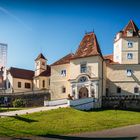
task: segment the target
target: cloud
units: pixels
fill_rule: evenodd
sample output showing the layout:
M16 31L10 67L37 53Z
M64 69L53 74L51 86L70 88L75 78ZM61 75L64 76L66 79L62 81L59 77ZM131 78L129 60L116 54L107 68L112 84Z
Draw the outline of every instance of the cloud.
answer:
M16 16L6 9L0 6L0 11L7 15L16 21L25 28L29 31L33 30L30 28L32 27L30 27L26 24L20 19Z

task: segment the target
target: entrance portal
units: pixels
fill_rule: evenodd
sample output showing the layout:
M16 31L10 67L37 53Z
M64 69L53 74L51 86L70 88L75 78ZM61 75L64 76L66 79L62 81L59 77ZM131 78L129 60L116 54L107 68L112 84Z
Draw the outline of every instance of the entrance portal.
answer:
M88 89L86 87L82 87L79 91L79 99L83 98L87 98L88 96Z

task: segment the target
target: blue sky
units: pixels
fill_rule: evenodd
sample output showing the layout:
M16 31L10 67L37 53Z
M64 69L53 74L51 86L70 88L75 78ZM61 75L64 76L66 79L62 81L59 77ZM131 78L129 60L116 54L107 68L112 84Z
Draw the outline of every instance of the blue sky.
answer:
M123 0L125 1L117 0L54 0L0 0L0 43L8 43L8 67L12 66L22 68L30 69L34 69L34 60L41 51L48 59L48 64L50 64L67 54L71 52L75 52L86 31L89 32L94 30L100 45L103 54L108 54L112 53L113 49L113 41L115 34L123 28L127 24L130 19L133 19L136 24L140 27L140 17L139 2L135 0Z

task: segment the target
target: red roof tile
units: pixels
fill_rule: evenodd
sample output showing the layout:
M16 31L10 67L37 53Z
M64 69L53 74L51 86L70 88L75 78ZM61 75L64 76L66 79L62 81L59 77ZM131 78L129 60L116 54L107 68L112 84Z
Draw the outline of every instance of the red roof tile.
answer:
M82 40L79 46L79 47L73 57L73 59L85 57L98 55L102 56L101 50L100 49L96 36L92 31L91 33L87 33Z
M14 78L18 78L25 79L32 80L34 76L34 71L23 69L11 67L8 71Z
M35 60L36 61L40 59L41 58L46 60L46 59L42 53L41 52Z
M72 60L73 54L71 53L67 55L55 62L50 66L65 64L70 63L71 58Z
M107 55L103 56L104 59L107 63L112 64L120 64L118 62L114 62L113 59L113 54L109 54L111 55Z

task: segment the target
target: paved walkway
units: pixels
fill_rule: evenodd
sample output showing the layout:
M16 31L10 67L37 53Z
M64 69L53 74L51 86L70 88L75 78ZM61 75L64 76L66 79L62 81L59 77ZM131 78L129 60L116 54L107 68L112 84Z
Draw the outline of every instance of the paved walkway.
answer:
M55 106L43 107L39 107L30 109L20 110L14 111L4 112L0 113L0 116L12 116L19 115L28 114L36 112L45 111L55 109L62 107L66 107L69 105L66 104L64 105Z
M78 133L80 134L69 135L72 136L86 138L96 138L105 139L105 138L112 139L110 138L114 139L116 138L120 139L121 138L125 140L125 139L136 140L140 140L140 124L136 125L134 125L128 126L117 128L105 130L94 132Z

